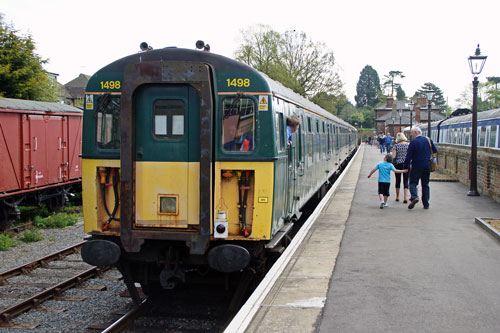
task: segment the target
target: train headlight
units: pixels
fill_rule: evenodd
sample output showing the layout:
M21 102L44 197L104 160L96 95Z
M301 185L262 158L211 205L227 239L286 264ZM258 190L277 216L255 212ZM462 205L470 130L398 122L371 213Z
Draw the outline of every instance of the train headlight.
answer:
M218 212L217 218L215 219L214 224L214 238L227 238L228 236L228 222L227 217L225 212Z
M178 197L175 195L160 195L159 198L159 202L158 213L161 214L174 215L178 215Z

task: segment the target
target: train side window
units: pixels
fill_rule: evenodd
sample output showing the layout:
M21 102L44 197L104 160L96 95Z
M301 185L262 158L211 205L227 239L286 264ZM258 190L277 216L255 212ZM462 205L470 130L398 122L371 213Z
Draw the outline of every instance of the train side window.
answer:
M487 145L485 144L486 136L486 128L487 127L483 126L481 127L480 128L480 133L479 146L485 147L483 146Z
M156 138L165 139L180 139L184 137L185 129L185 104L183 100L165 99L155 100L153 107L153 133Z
M489 147L496 147L497 137L497 127L496 125L492 125L491 127L490 134L489 143Z
M255 129L255 102L250 98L237 97L235 98L225 98L222 103L222 112L223 116L222 123L222 149L227 152L249 152L255 150L255 141L254 137Z
M308 124L308 132L310 133L312 132L311 119L310 117L307 118Z
M283 151L285 150L284 137L284 121L283 114L278 112L275 115L275 134L278 141L278 151Z
M101 149L120 149L120 96L113 96L109 94L101 95L97 100L96 109L97 126L96 131L97 147Z

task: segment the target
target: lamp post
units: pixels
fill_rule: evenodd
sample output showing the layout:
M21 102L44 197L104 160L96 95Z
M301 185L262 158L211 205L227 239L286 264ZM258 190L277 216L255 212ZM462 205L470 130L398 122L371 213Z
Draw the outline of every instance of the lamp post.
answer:
M403 132L402 129L402 121L403 109L399 109L399 111L398 111L400 123L399 122L400 127L399 128L399 132Z
M434 91L430 89L426 91L425 92L428 104L428 137L431 138L431 105L434 92Z
M410 140L411 142L411 137L412 121L412 114L415 103L414 104L413 100L410 100L408 104L410 111Z
M390 117L392 118L392 132L391 130L392 133L393 138L395 134L394 131L394 125L395 117L394 116Z
M487 56L481 56L479 44L475 52L475 55L468 58L470 69L473 76L473 97L472 130L471 151L470 166L469 170L470 178L470 189L467 196L479 196L479 193L477 189L477 106L478 82L478 77L482 70L484 66Z

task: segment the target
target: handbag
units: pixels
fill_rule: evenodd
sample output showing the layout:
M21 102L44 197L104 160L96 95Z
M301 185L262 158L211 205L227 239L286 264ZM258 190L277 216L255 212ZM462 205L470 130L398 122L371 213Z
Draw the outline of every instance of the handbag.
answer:
M427 138L428 142L429 142L431 154L430 165L430 170L431 172L438 171L439 169L438 162L437 164L437 159L434 154L433 151L431 142L429 138Z

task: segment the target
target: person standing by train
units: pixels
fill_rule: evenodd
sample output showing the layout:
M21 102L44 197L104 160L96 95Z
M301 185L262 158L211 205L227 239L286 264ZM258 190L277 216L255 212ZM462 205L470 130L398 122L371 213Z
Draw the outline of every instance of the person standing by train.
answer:
M429 209L430 191L429 183L430 173L431 146L433 152L437 153L438 151L432 140L422 135L422 130L418 127L413 127L411 130L411 134L413 138L409 145L403 168L408 169L411 165L410 177L409 175L410 203L407 209L414 209L415 204L419 202L417 187L420 179L422 190L422 201L424 209Z
M396 136L396 143L393 148L392 154L394 162L395 168L398 170L403 170L409 144L406 137L403 133L399 132ZM407 203L407 200L409 184L408 180L410 175L407 173L403 173L403 192L404 194L403 199L403 203ZM400 188L401 182L401 176L400 172L395 174L396 179L395 184L396 193L396 197L395 201L399 201Z
M296 116L292 116L288 118L287 119L287 142L288 146L290 146L292 142L292 135L298 128L300 124L300 118Z

